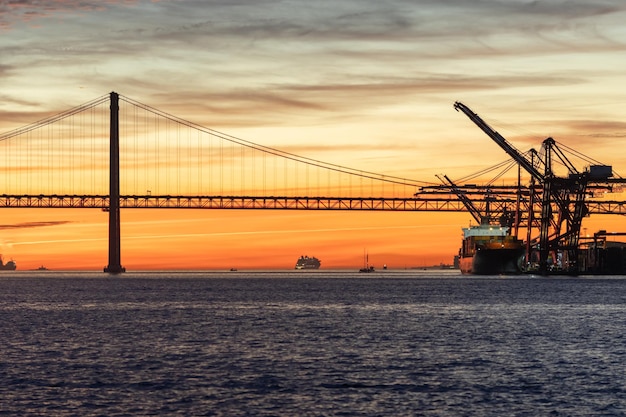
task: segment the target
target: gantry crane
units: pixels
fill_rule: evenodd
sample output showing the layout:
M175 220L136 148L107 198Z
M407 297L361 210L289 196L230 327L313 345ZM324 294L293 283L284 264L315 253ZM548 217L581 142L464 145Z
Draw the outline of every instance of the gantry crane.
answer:
M492 139L531 176L531 183L528 187L527 213L528 245L527 261L530 263L532 255L531 250L536 250L539 256L538 263L538 272L544 274L548 272L548 258L557 254L562 255L561 270L574 275L579 272L578 256L580 231L583 218L588 212L586 204L587 190L592 182L595 188L610 187L607 181L612 175L612 167L605 165L593 165L582 171L577 170L551 137L544 140L541 153L532 152L533 157L529 158L517 149L469 108L460 102L455 102L454 109L462 112ZM567 175L558 176L552 168L555 157L567 168ZM532 238L530 233L538 223L540 236ZM534 220L536 212L540 213L538 221ZM534 207L539 205L539 211Z

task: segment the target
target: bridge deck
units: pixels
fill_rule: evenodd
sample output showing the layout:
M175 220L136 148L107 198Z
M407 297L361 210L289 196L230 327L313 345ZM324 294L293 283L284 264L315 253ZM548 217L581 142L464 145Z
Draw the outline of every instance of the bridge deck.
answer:
M120 208L133 208L218 209L260 209L337 210L390 211L465 212L466 208L460 200L452 198L374 198L312 197L290 197L278 196L266 197L244 196L164 196L142 195L121 195L120 200ZM105 210L109 208L109 195L0 195L0 207L17 208L93 208ZM586 201L590 214L626 214L626 201ZM510 211L516 202L514 199L503 199L496 202L490 200L491 212L495 214L504 211L505 207Z

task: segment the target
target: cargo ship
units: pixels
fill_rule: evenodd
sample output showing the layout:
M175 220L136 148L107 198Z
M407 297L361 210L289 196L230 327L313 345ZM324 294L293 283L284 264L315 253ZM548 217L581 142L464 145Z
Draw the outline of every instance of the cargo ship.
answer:
M518 274L523 272L522 268L524 264L525 250L524 242L509 234L509 227L489 225L479 225L463 228L463 237L462 246L459 252L459 268L463 274L493 275L500 274Z
M0 256L0 270L16 270L16 263L12 260L8 261L6 264L4 263L1 255Z
M296 266L295 264L295 269L299 270L302 269L319 269L321 264L321 262L318 258L314 257L311 257L304 255L297 260Z

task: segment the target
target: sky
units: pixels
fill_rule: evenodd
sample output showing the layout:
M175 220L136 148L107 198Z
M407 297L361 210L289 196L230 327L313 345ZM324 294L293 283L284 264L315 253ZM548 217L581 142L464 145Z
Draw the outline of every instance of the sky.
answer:
M453 106L455 100L467 104L520 150L538 147L547 136L612 167L617 174L626 172L626 155L622 151L626 133L626 71L626 4L622 1L551 1L481 0L474 1L330 0L113 1L65 0L54 1L0 0L0 133L40 120L114 91L181 118L261 145L358 169L436 183L437 173L458 179L508 159L502 150ZM360 268L366 249L373 264L400 268L452 262L470 215L465 213L286 212L251 210L194 211L122 210L122 264L128 269L292 268L300 254L320 257L323 268ZM95 210L5 209L0 230L0 254L17 262L19 268L100 269L107 264L107 215ZM626 230L626 222L618 216L591 217L584 225L587 230L608 229Z

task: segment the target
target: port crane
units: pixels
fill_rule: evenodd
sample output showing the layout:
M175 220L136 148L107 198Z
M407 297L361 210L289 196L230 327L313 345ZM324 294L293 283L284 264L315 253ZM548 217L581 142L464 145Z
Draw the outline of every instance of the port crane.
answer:
M579 273L579 243L582 219L589 214L587 198L599 190L610 191L614 182L624 183L623 179L613 179L612 166L597 164L580 171L574 166L552 137L543 140L541 152L531 151L523 154L468 107L460 102L454 102L454 108L463 113L506 152L519 166L530 175L530 185L523 186L518 182L518 186L507 186L496 189L472 186L470 192L476 194L484 191L488 197L483 198L487 218L476 218L477 209L464 187L455 184L444 176L444 183L463 203L477 221L490 221L488 210L490 202L496 201L496 195L506 200L510 204L515 206L514 216L508 218L517 235L519 226L527 227L527 264L537 264L537 272L547 274L550 268L549 259L559 259L560 271L575 275ZM567 172L563 175L557 174L554 168L555 162L564 166ZM506 213L507 205L503 205L502 211ZM538 235L532 235L538 229ZM521 212L523 206L525 213Z
M457 196L467 210L478 224L483 225L497 224L497 225L511 229L515 222L513 217L514 213L509 210L506 205L502 205L498 211L496 211L499 215L494 215L494 211L491 210L491 203L497 201L496 196L492 195L491 188L486 188L481 193L481 200L484 204L479 207L474 199L470 197L465 188L457 185L446 174L437 177L445 187L449 187L450 191Z

